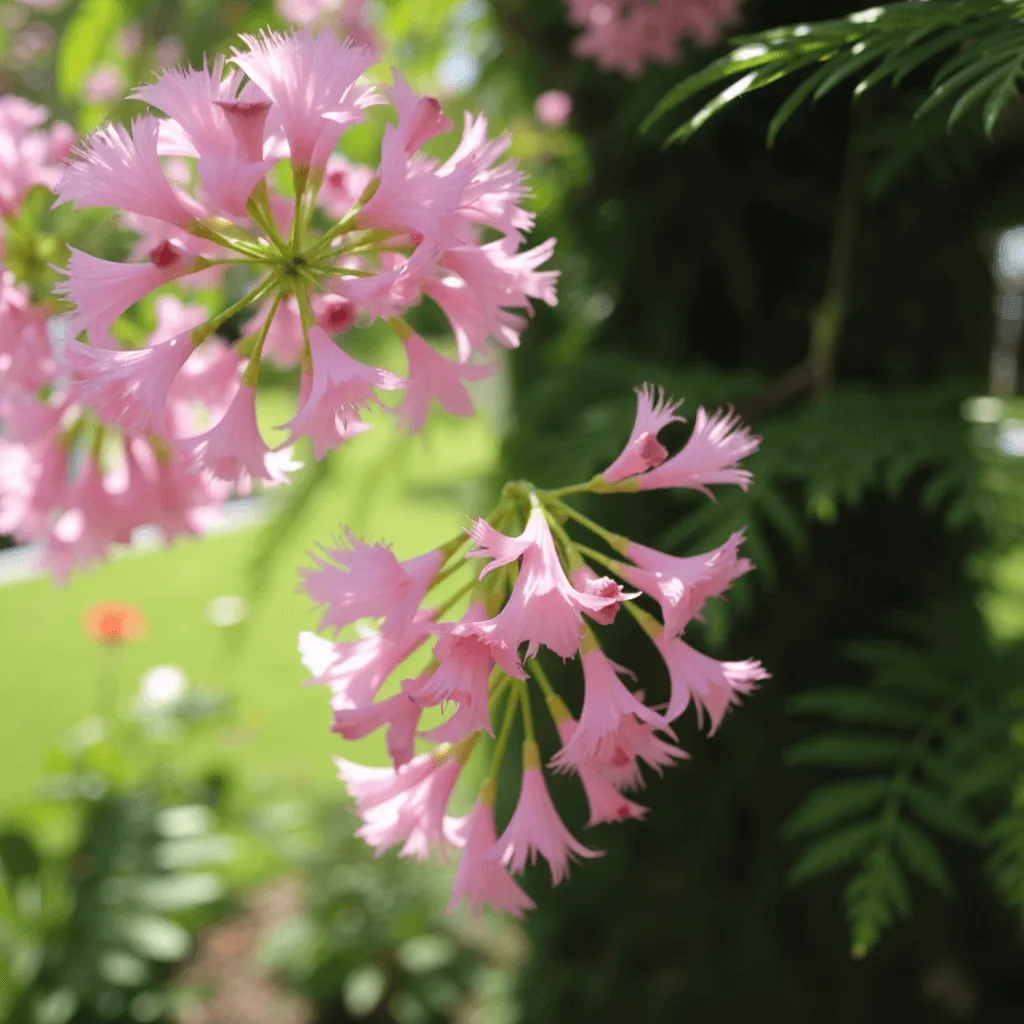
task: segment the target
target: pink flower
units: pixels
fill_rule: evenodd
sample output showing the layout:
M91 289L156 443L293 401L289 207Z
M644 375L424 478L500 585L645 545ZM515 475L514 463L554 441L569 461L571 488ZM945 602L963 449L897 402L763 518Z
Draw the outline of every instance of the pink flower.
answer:
M635 478L639 490L675 487L695 489L710 496L709 484L736 484L746 491L753 477L750 472L737 467L738 461L757 451L761 439L748 431L734 414L719 411L709 417L701 407L697 413L693 432L682 450L664 462Z
M408 155L418 151L428 140L453 129L453 123L445 116L437 99L417 96L405 80L397 71L393 71L393 83L389 90L389 96L398 114L397 140Z
M633 429L623 451L601 476L608 482L616 482L646 471L663 463L668 456L668 451L656 440L660 431L673 422L685 422L684 418L673 415L682 403L666 399L661 389L654 390L649 384L637 390L638 406Z
M238 389L233 400L221 420L206 432L179 442L180 447L186 452L196 468L208 470L215 478L236 484L242 491L250 490L253 481L262 481L273 486L288 483L287 474L300 466L291 460L291 449L270 450L262 439L256 420L255 391L253 387L243 384Z
M319 627L337 630L361 618L386 618L385 631L402 630L407 627L444 561L441 551L433 551L401 563L387 545L367 545L346 529L348 547L322 548L323 556L311 554L316 567L299 570L304 589L315 602L327 606Z
M362 768L340 758L335 759L340 778L346 783L364 823L356 833L379 854L400 843L405 844L399 854L423 859L433 851L443 847L448 840L445 811L463 766L459 759L448 754L439 757L436 753L415 757L400 770Z
M633 716L655 728L667 728L668 723L663 717L636 698L620 681L619 672L626 671L608 659L599 648L584 651L582 658L585 686L583 709L571 741L563 747L551 762L553 767L579 766L592 761L609 761L614 753L618 731L624 717Z
M540 767L539 751L535 743L528 741L523 744L524 769L519 799L511 820L502 836L485 856L490 859L509 865L513 873L521 873L528 862L535 863L538 852L548 863L553 884L557 886L567 875L571 855L587 858L600 856L601 852L588 849L576 840L564 825L550 797Z
M563 127L568 121L572 111L573 104L571 96L564 91L555 89L546 91L537 96L534 105L534 113L538 121L547 127L556 128Z
M418 335L413 334L404 340L409 366L407 373L408 382L405 400L398 410L398 417L408 430L417 432L423 429L431 402L435 400L451 415L465 417L473 415L472 402L463 382L480 380L493 375L497 364L476 365L452 362L441 355Z
M736 579L753 569L753 563L747 559L737 557L737 551L745 536L741 530L736 532L720 547L700 555L680 558L631 542L623 552L635 563L635 567L618 563L615 571L633 585L656 599L661 606L666 631L680 634L690 620L699 616L707 599L722 595Z
M328 215L335 219L339 220L348 213L373 179L374 173L370 168L352 164L340 154L332 154L328 159L325 170L323 183L317 200Z
M61 177L60 163L67 155L74 140L74 130L63 121L55 124L48 130L41 128L49 114L46 109L17 96L2 96L0 100L0 215L8 217L19 213L30 189L37 184L52 189Z
M750 693L755 687L756 682L770 677L758 661L720 662L695 650L670 632L665 631L653 639L670 672L671 687L670 702L665 717L670 722L681 715L692 699L696 708L699 724L703 724L703 711L707 711L711 724L710 735L715 733L729 707L738 702L741 696Z
M518 538L511 538L495 530L483 520L478 520L469 533L481 547L468 553L467 557L489 557L493 560L481 571L481 578L493 569L521 558L521 565L516 583L503 610L492 621L495 637L514 650L524 641L528 641L527 656L532 658L542 644L564 658L572 657L579 649L582 625L581 612L598 613L621 600L621 595L603 596L580 592L571 585L560 562L543 510L538 507L532 511L524 531Z
M397 770L412 760L415 734L424 708L403 691L385 700L365 707L335 710L333 730L347 740L361 739L382 727L387 727L386 747Z
M258 36L242 35L247 50L234 49L232 61L273 101L289 145L290 158L297 169L322 168L345 128L363 119L362 110L375 101L374 89L356 85L357 80L373 63L373 54L365 49L344 44L325 32L317 36L304 29L287 35L265 30Z
M122 350L87 346L72 340L65 343L64 358L77 378L70 391L74 399L93 408L104 421L116 425L131 434L154 433L165 437L167 433L166 408L170 390L178 373L195 348L189 333L149 348L134 350Z
M359 410L374 402L379 402L372 389L393 390L403 388L407 382L388 371L361 363L336 345L321 328L315 326L308 329L312 367L305 399L296 415L283 426L290 430L289 443L301 436L311 437L317 459L322 458L326 451L345 436L349 417L358 420Z
M46 310L32 304L28 289L16 284L13 274L5 270L0 277L0 399L4 397L4 392L12 388L35 391L52 381L56 367L47 322L49 318ZM4 414L0 409L0 423Z
M643 0L568 0L569 20L585 30L574 42L573 49L578 55L593 57L602 69L633 78L640 76L647 61L670 65L678 61L681 40L691 39L703 47L713 44L736 16L740 0L660 0L656 4Z
M110 330L116 320L132 306L156 289L194 271L197 267L195 258L169 242L153 249L149 263L124 263L107 261L70 247L70 257L65 271L67 280L58 283L55 289L76 306L72 329L74 334L84 329L93 345L110 346Z
M176 191L164 176L157 150L160 123L155 117L145 115L135 120L130 131L120 126L108 125L100 129L82 143L75 152L76 159L65 166L64 173L56 188L58 198L54 205L70 201L82 208L97 207L112 207L165 221L179 227L186 227L202 215L202 210L196 203Z
M300 314L298 304L292 295L279 304L275 316L268 329L263 349L263 355L276 365L285 368L296 365L301 357L304 341ZM242 335L254 335L263 325L269 313L270 303L266 301L249 320L242 325Z
M623 600L628 600L637 597L638 593L626 594L621 586L608 577L599 577L588 566L584 565L574 570L571 576L574 587L581 592L603 598L609 598L612 602L605 608L589 613L590 618L602 625L611 625L615 620Z
M505 868L486 855L496 842L493 805L479 800L469 816L465 834L465 841L453 885L452 895L447 910L450 914L464 901L472 911L488 904L522 919L525 911L535 908L534 903L509 875Z
M456 700L467 712L467 720L473 728L482 729L492 734L489 710L489 681L496 663L509 675L519 679L525 677L513 650L494 646L472 631L473 625L487 618L482 604L476 603L470 606L459 623L441 623L433 628L439 637L434 649L434 657L440 664L433 672L422 677L412 691L414 698L424 706L433 706Z
M302 662L312 674L311 684L328 685L332 692L331 708L335 711L366 707L373 701L384 682L429 636L429 619L418 615L405 633L388 635L378 631L369 631L356 641L335 644L307 632L299 635L299 649Z

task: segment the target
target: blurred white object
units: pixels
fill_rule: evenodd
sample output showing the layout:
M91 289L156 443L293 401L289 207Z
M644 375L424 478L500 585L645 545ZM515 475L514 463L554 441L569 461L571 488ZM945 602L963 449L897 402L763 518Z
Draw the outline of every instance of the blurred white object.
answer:
M207 618L213 624L220 627L229 627L241 623L248 615L248 605L241 597L232 595L224 595L216 598L209 602L207 609Z
M188 682L186 674L180 667L172 665L158 665L147 671L142 678L140 688L140 702L144 709L156 709L172 703L179 699L185 692Z

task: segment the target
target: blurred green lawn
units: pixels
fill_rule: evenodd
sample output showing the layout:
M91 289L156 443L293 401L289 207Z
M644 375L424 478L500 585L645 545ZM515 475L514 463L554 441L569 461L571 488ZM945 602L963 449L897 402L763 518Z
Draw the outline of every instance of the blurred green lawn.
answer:
M318 611L297 589L296 569L315 542L327 542L347 524L367 539L393 541L396 554L404 559L451 538L479 508L498 446L484 419L455 420L442 414L431 420L427 434L412 438L398 436L385 421L339 453L327 483L303 512L272 565L261 600L252 604L244 629L217 627L208 620L208 602L222 595L245 595L250 564L264 533L262 525L226 535L181 542L166 550L117 558L94 571L76 575L63 590L44 578L0 587L0 693L5 711L0 719L0 811L29 798L43 769L45 753L69 727L95 710L97 680L109 652L84 637L78 624L83 609L93 601L116 600L136 603L152 621L147 637L123 650L118 684L121 707L133 701L142 673L156 664L173 664L184 670L192 684L237 697L236 722L203 757L215 764L233 763L258 775L270 772L302 786L334 784L333 753L372 763L384 763L381 737L345 745L331 733L327 690L300 686L307 675L297 656L296 633L317 627ZM270 392L260 411L265 425L283 422L290 400L284 391Z

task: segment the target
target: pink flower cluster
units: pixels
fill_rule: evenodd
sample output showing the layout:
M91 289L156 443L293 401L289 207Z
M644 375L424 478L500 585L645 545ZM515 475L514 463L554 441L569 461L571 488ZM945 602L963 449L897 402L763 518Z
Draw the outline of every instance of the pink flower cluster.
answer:
M301 26L309 25L332 29L342 38L347 38L357 45L365 47L379 56L380 45L373 31L366 8L366 0L277 0L276 6L278 13L288 21Z
M678 62L681 42L686 38L706 47L717 41L726 26L735 21L740 0L567 0L570 21L584 31L574 40L573 50L580 56L593 58L602 69L634 78L641 74L647 61L669 65Z
M75 140L74 130L66 122L57 122L48 128L42 128L49 116L46 109L17 96L9 95L0 97L0 217L12 217L20 211L31 188L37 184L52 189L60 178L59 164L68 155Z
M317 553L302 575L306 592L324 608L321 629L339 630L368 618L380 623L353 641L332 642L309 632L300 635L299 651L315 682L330 686L334 731L351 741L383 728L393 766L373 769L339 758L336 763L363 822L358 832L378 853L398 845L402 855L419 858L461 850L451 906L490 904L519 916L534 904L513 877L539 856L547 862L554 885L565 879L572 859L598 856L567 829L548 792L545 770L574 773L589 801L589 825L643 818L647 810L627 795L643 786L642 764L659 771L684 757L671 725L691 704L714 733L729 708L768 676L757 660L720 662L692 648L682 636L710 598L719 597L753 565L739 554L741 532L711 551L688 557L671 556L607 531L564 501L568 494L682 487L706 492L714 484L750 485L750 473L737 465L760 443L730 415L699 412L688 443L672 457L657 437L677 416L678 405L647 388L640 391L635 426L622 453L608 469L586 484L544 492L523 481L507 485L497 511L442 547L403 562L383 545L369 545L353 537ZM654 708L623 681L633 675L604 654L596 627L610 625L625 608L660 653L669 677L667 704ZM499 774L514 723L521 714L524 732L520 791L514 812L499 834L494 813ZM490 770L471 811L461 818L448 814L452 794L482 736L496 737ZM579 658L584 684L582 707L575 716L554 689L537 657L542 647L563 659ZM532 705L541 695L561 741L560 749L544 764L536 736ZM429 663L382 700L383 684L412 654L433 643ZM488 560L482 570L443 602L428 595L479 558ZM570 521L594 534L612 550L605 554L572 538L565 527ZM452 712L436 727L423 731L420 721L428 707ZM642 595L657 603L660 619L639 605ZM417 738L438 744L431 752L416 754ZM458 608L466 608L454 622L444 617Z
M0 395L0 531L21 541L42 543L42 566L60 581L75 567L84 567L106 558L112 545L129 543L138 527L155 524L165 539L204 532L218 517L229 488L206 474L193 472L184 457L152 436L104 428L93 413L75 402L54 372L47 311L29 304L25 289L14 284L8 272L0 287L0 333L18 358L13 367L29 365L34 372L17 374L21 387L10 384ZM190 368L176 381L168 400L170 417L181 426L194 420L199 405L213 411L223 406L233 382L235 363L225 343L211 337ZM158 302L157 343L204 317L202 307L188 307L168 295ZM58 333L64 323L49 317L50 329Z
M262 358L301 367L297 412L286 424L286 446L309 437L316 457L370 428L361 414L372 405L387 409L382 394L404 391L397 417L410 430L421 429L432 401L458 416L473 411L465 384L493 372L493 364L475 361L489 352L490 341L515 348L533 299L554 304L557 273L538 269L552 255L553 239L527 251L520 248L535 219L520 206L528 192L515 162L502 160L510 138L489 139L486 118L466 115L461 139L447 161L423 155L423 145L453 128L435 99L416 95L398 73L383 92L362 77L375 58L370 50L305 30L246 37L227 63L221 58L201 70L171 68L133 94L167 116L141 115L128 127L108 125L83 142L57 186L58 202L120 209L133 218L142 238L135 262L115 263L72 249L62 291L74 306L71 329L88 341L70 340L64 349L72 400L92 409L104 426L157 439L183 465L230 485L283 482L290 449L270 449L257 426L255 390ZM118 318L150 293L231 266L251 277L244 296L199 325L141 349L124 347L117 333ZM231 350L233 390L199 434L181 434L170 407L179 379L189 376L197 351L223 322L245 312L244 339ZM405 372L362 363L343 345L353 327L380 320L390 323L406 351ZM378 168L356 168L334 151L346 132L381 104L391 104L396 120L385 124ZM412 330L402 317L426 297L448 317L457 341L458 359L450 360ZM274 192L275 170L283 160L290 171L293 196Z

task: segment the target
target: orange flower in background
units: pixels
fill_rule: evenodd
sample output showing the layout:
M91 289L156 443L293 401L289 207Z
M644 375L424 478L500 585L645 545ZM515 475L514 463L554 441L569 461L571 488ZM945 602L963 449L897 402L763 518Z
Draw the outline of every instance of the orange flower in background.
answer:
M81 618L81 628L86 635L98 643L113 645L125 643L142 635L148 628L149 622L142 610L133 604L121 602L106 601L93 604L86 608Z

